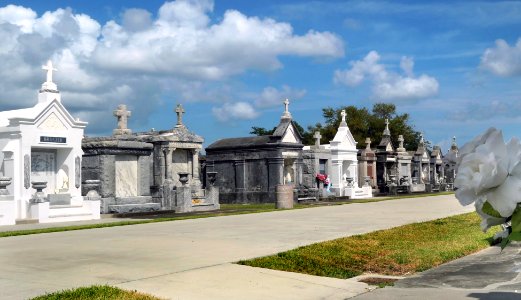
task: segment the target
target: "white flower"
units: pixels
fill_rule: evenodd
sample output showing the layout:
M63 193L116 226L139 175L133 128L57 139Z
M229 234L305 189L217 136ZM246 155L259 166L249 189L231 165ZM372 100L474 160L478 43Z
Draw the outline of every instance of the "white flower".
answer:
M461 149L459 158L457 175L454 183L457 188L456 196L462 205L467 205L478 200L479 197L484 197L501 216L506 217L511 216L516 207L517 203L521 201L521 145L517 139L512 139L506 146L503 140L502 133L494 128L490 128L485 134L464 145Z
M485 233L490 227L503 224L506 222L507 218L499 218L488 214L483 211L483 206L486 202L486 198L484 197L479 197L477 201L476 199L475 205L476 211L480 216L482 220L481 224L481 228Z

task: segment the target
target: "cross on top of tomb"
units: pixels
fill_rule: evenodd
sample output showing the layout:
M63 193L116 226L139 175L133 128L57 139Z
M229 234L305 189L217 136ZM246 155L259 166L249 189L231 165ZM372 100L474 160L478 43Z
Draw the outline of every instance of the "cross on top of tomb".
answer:
M386 117L385 122L385 128L383 134L385 136L390 136L390 131L388 125L389 125L389 121Z
M128 119L131 115L131 111L127 111L127 106L123 104L119 104L116 110L113 111L113 115L117 118L117 129L113 129L113 135L118 135L131 134L131 130L127 128L128 124Z
M398 149L396 149L400 152L401 152L405 151L404 144L403 145L404 141L403 135L399 135L398 139L399 145Z
M42 66L42 69L47 71L46 80L46 82L50 82L51 83L53 82L52 77L52 72L54 71L58 71L57 69L53 67L52 62L51 60L48 60L47 64Z
M368 150L372 149L370 147L372 141L371 140L368 136L365 140L366 145L366 149Z
M347 126L346 119L346 114L345 110L342 110L341 113L341 121L340 126Z
M424 143L424 135L422 131L420 134L420 139L419 144L423 145Z
M180 127L184 126L182 122L182 116L185 111L182 106L181 104L178 104L175 109L175 111L177 115L177 122L176 127Z
M285 109L285 110L281 118L291 118L291 113L289 111L289 100L286 98L283 103L284 103Z
M48 60L46 65L42 65L42 69L47 71L46 74L46 80L42 85L41 91L51 91L56 92L57 90L57 86L53 81L53 71L57 71L57 69L53 67L52 61Z
M320 146L320 140L322 136L321 135L319 131L317 131L315 132L313 137L316 139L315 144L315 146Z

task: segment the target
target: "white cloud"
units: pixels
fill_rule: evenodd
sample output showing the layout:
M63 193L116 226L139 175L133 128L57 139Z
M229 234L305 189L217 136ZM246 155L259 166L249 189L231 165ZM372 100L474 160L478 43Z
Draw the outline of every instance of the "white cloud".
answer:
M514 46L510 47L506 41L501 39L495 40L496 48L487 48L481 58L481 67L497 75L506 77L511 76L517 76L521 75L521 37Z
M400 67L403 71L404 75L399 74L387 71L384 65L379 63L380 57L376 51L371 51L361 60L350 62L351 69L341 70L336 70L334 74L334 82L338 84L343 84L352 87L358 86L363 83L365 79L369 79L372 83L373 97L379 100L413 100L425 98L433 96L437 94L439 87L438 81L434 78L424 74L418 76L414 76L413 67L414 69L414 59L403 56L400 62Z
M171 2L166 2L154 13L141 9L127 9L121 13L121 21L110 20L103 24L85 14L75 14L70 8L44 12L40 17L32 8L10 5L0 8L0 91L4 91L0 104L0 110L13 107L13 102L22 107L33 105L35 100L34 95L45 77L40 66L50 58L59 70L55 76L55 80L64 95L63 99L74 112L92 122L88 129L103 130L98 120L111 119L111 111L119 103L125 103L140 113L145 120L151 110L161 104L161 99L167 92L169 96L187 97L179 100L217 102L224 103L233 97L233 92L227 91L227 83L232 77L250 70L272 71L282 67L279 57L284 55L317 58L334 58L344 56L344 46L341 38L329 32L319 32L311 30L302 35L296 34L290 24L256 16L247 16L237 10L228 10L221 16L214 16L214 3L210 0L179 0ZM217 109L229 112L227 119L257 117L252 105L245 102L228 103ZM213 91L219 91L220 96L212 95Z
M257 118L258 114L250 103L244 102L236 102L234 103L226 103L220 107L216 107L212 108L212 113L219 121L223 122L227 122L231 120L247 120Z
M258 107L263 107L280 106L283 100L284 99L288 99L295 100L301 98L306 94L306 90L301 90L292 88L284 84L281 89L279 89L270 86L263 89L262 93L259 95L255 101L255 105Z

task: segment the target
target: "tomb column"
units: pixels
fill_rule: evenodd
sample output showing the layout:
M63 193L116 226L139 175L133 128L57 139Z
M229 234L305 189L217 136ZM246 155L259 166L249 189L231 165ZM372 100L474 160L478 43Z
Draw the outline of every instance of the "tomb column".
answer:
M236 191L244 191L245 187L245 161L243 160L235 160L234 162L235 176L235 185Z
M166 171L165 178L168 180L172 180L172 155L173 151L177 148L172 148L168 147L164 149L165 165L165 173Z
M3 172L4 177L7 177L14 178L14 163L13 154L15 154L11 151L3 151L3 155L4 159L3 158L4 170L4 174ZM11 184L7 186L7 190L8 190L10 195L13 195L14 184Z
M192 153L192 174L193 180L198 181L199 181L199 149L194 149Z
M284 159L280 157L276 157L274 158L268 158L268 186L270 191L275 191L276 186L282 184L283 184L283 173Z
M331 187L332 191L336 193L336 195L340 196L342 195L342 191L341 191L344 186L344 183L342 178L343 168L343 160L339 159L332 159L332 171L328 176L330 177L331 183Z

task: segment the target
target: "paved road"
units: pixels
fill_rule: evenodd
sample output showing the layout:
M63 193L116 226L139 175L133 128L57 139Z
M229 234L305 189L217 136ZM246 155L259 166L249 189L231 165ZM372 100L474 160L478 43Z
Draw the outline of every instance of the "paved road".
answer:
M452 194L432 197L413 198L380 202L304 209L137 225L4 238L0 238L0 299L23 299L60 289L97 284L108 284L128 289L135 289L170 299L278 299L344 299L367 291L367 285L353 281L325 278L253 268L231 264L238 260L268 255L300 246L331 239L472 211L474 207L461 207Z

